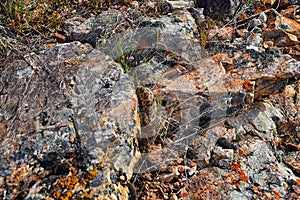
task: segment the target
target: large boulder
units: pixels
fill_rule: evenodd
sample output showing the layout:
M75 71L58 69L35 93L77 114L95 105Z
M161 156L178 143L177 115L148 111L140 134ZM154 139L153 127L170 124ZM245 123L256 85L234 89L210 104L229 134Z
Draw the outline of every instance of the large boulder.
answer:
M119 64L115 63L110 57L97 50L91 51L90 45L84 45L78 42L71 43L59 45L38 54L33 53L26 55L25 60L17 60L5 68L1 74L1 93L0 97L1 107L0 111L1 121L1 145L0 149L1 155L0 161L1 165L0 182L1 186L0 195L5 199L20 199L61 198L69 196L80 198L91 196L112 199L129 199L129 190L126 185L133 173L132 169L138 156L136 134L140 131L137 113L137 100L133 83L129 77L125 74Z

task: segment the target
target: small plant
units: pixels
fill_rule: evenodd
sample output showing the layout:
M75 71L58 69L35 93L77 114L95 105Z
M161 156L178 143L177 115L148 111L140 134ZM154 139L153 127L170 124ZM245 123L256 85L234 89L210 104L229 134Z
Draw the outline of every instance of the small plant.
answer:
M125 73L128 73L131 69L131 67L127 64L125 64L124 69Z
M159 98L156 98L156 102L158 106L162 107L163 105L163 100Z
M166 137L167 129L164 125L160 130L159 133L160 138L165 138Z
M118 57L117 62L121 64L126 74L127 73L132 69L132 68L135 63L136 65L135 61L135 57L134 56L130 54L131 55L124 54L126 55L122 55L119 59Z

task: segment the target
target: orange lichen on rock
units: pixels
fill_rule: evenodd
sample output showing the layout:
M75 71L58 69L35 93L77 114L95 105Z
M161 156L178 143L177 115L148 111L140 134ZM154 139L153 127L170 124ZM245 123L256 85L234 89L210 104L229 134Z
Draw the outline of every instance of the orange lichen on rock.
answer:
M91 180L95 178L99 171L97 168L93 168L95 169L90 170L87 175L87 179Z
M279 192L275 190L272 190L272 191L275 195L276 198L280 198L281 196Z
M88 193L86 193L83 195L84 199L92 199L93 197L93 195Z
M52 197L55 199L59 199L61 195L61 190L57 190L53 192L52 193Z
M65 187L69 190L70 190L74 189L75 185L79 182L79 179L75 176L68 176L70 177L66 177L65 183Z
M65 186L65 178L61 178L59 179L58 179L54 185L58 188L64 188Z
M233 171L236 171L234 172L240 176L242 180L247 181L248 181L248 178L245 173L241 168L241 167L240 163L233 163L232 168Z
M73 196L72 192L70 191L75 189L76 185L78 185L80 181L80 178L77 177L78 170L74 167L70 166L69 169L70 174L65 177L62 177L56 180L56 181L53 186L52 197L56 199L66 200ZM62 195L62 191L66 190L68 191L63 194Z
M66 192L65 192L64 196L62 196L61 195L60 200L69 200L72 196L72 192L68 191Z
M76 175L77 173L77 169L71 166L70 165L69 170L71 173L71 174Z

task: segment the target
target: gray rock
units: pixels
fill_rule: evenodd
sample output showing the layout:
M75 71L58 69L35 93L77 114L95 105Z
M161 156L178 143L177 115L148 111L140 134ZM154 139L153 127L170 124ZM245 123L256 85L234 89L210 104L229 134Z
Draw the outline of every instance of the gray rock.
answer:
M97 50L90 52L91 46L75 42L56 46L37 55L31 54L26 56L26 61L18 60L7 66L1 74L1 82L0 87L2 92L0 96L1 107L0 112L2 117L0 122L6 130L0 138L1 165L0 176L8 180L6 183L2 181L0 195L12 194L4 198L11 199L15 198L30 199L39 196L46 198L55 198L55 191L72 190L73 195L84 195L81 191L93 191L93 194L99 197L114 198L128 198L128 189L124 186L119 185L119 176L123 173L127 174L124 183L131 178L135 161L139 156L136 148L137 144L136 136L139 132L139 120L137 116L137 101L134 85L130 78L124 73L121 67L108 56ZM21 173L22 180L29 180L22 183L16 176L23 167L31 169L29 173ZM67 175L72 173L73 183L57 185L56 183L71 178ZM90 184L89 188L80 184L83 180ZM13 194L11 187L12 183L18 192ZM72 184L79 184L76 189ZM35 183L30 181L36 179Z
M252 183L255 183L261 190L266 191L271 191L275 190L283 196L287 195L287 191L283 189L284 184L286 187L290 181L296 178L292 171L282 164L278 162L272 150L268 144L264 141L251 139L248 144L249 154L244 162L243 167L246 175L248 176ZM244 185L245 188L242 190L247 190L247 185ZM235 197L235 194L230 195ZM271 169L269 171L264 169Z
M102 40L109 37L112 34L113 30L117 28L117 25L125 22L125 18L122 15L120 11L116 10L111 10L107 11L102 11L99 15L90 17L91 18L86 19L79 17L72 18L67 20L63 23L63 29L66 33L68 41L79 41L83 43L90 43L94 48L97 44L98 38Z
M194 2L189 0L177 0L179 1L173 0L169 0L165 1L169 4L170 4L172 10L178 9L187 8L193 7Z
M217 0L213 1L205 0L196 0L195 2L195 6L199 8L204 8L204 15L207 16L214 18L221 18L225 16L227 16L231 17L235 14L236 10L238 7L243 1L237 0Z
M170 16L163 16L160 18L145 18L138 24L139 28L133 30L129 29L120 33L114 35L99 45L99 49L101 50L115 59L119 58L122 55L139 50L150 49L169 51L178 55L189 61L196 61L208 55L197 43L198 33L194 19L190 13L183 10L175 13Z

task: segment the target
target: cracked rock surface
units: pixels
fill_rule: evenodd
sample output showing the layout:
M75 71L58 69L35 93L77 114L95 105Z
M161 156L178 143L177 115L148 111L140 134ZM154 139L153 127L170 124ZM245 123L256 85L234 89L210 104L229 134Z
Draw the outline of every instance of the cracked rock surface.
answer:
M291 1L280 1L280 12L268 7L274 1L251 4L244 13L253 13L237 21L238 27L229 26L224 29L209 25L207 18L231 17L242 2L229 0L220 2L196 1L195 6L205 9L203 13L185 1L167 1L168 15L143 17L139 9L132 9L140 2L133 2L128 12L110 9L88 19L77 17L64 21L64 29L68 42L54 46L46 50L26 54L23 59L15 60L0 70L0 198L5 199L221 199L296 199L300 196L299 140L300 136L299 108L300 104L300 69L298 40L299 36L297 15L290 19L291 9L298 10ZM253 14L254 7L262 13ZM207 34L207 41L203 41L203 33ZM149 2L145 8L153 9ZM219 16L212 15L219 12Z

